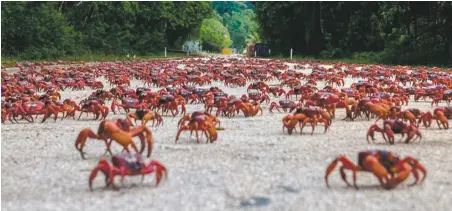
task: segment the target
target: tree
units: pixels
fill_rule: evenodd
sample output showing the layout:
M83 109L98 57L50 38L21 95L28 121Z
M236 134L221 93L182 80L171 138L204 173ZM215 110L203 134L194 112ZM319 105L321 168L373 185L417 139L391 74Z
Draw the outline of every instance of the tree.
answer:
M66 18L54 8L55 4L51 2L3 2L2 7L2 29L1 33L2 45L2 54L10 56L13 55L28 55L28 58L36 59L54 57L60 55L76 53L78 49L72 47L81 44L81 35L75 31L72 26L68 25Z
M201 40L203 45L207 44L207 45L212 47L218 50L229 46L232 44L229 33L226 27L220 22L214 18L209 18L211 19L205 19L202 23L200 31Z
M222 22L224 26L228 29L230 35L233 42L232 47L234 48L241 49L245 47L248 41L256 41L259 36L255 36L258 34L258 26L255 20L255 14L253 10L254 8L250 2L236 2L230 1L226 2L220 1L215 1L211 3L212 7L215 11L215 15L216 19Z
M2 7L2 45L3 55L16 56L26 59L33 58L54 58L68 54L99 53L122 55L130 53L142 55L157 51L161 52L162 47L180 47L184 41L198 34L202 21L212 15L212 10L209 2L104 2L100 1L82 2L3 2Z
M446 64L450 59L452 63L452 32L450 28L452 24L450 12L452 8L452 2L264 2L253 2L258 22L260 26L262 39L268 43L273 52L288 54L288 49L293 48L296 54L318 56L330 58L359 55L363 52L373 52L366 54L373 60L385 63L410 64Z

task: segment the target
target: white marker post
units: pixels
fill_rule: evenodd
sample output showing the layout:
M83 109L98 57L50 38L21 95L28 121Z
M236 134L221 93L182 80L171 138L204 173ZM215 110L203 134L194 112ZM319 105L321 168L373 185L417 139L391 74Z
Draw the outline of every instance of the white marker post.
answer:
M257 51L255 51L254 54L255 57L257 57Z
M167 48L165 46L164 56L167 57Z
M269 49L269 55L271 55L271 49Z
M293 49L291 47L290 54L290 59L292 60L293 53Z

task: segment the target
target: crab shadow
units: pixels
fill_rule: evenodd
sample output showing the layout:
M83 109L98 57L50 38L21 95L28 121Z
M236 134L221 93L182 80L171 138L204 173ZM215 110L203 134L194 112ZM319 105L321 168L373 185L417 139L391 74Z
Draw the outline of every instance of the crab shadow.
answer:
M358 189L357 189L351 185L352 186L344 186L340 188L340 189L350 191L359 191L363 190L370 191L389 191L389 189L386 189L381 186L382 185L375 184L371 184L373 185L358 185ZM339 188L336 187L336 189L339 189Z
M106 187L104 181L103 183L104 178L96 178L97 182L97 184L93 185L93 192L102 192L107 191L115 193L122 194L126 192L132 191L147 190L151 190L156 189L163 185L166 181L163 181L158 185L157 186L154 180L150 181L145 181L148 180L146 177L150 177L155 175L151 174L153 175L149 175L145 176L145 178L143 182L137 182L135 181L140 180L137 176L132 179L125 179L124 186L121 185L119 181L115 181L115 186L117 187L116 189L111 187ZM102 176L104 175L100 175L98 176ZM130 180L134 180L133 182ZM88 192L90 192L89 189ZM87 190L82 190L85 191Z
M206 143L206 140L205 139L203 140L200 139L199 143L197 143L196 138L187 139L189 138L185 139L180 139L176 142L178 143L174 143L173 142L174 146L186 145L193 146L197 146L205 144L211 144L216 143L214 142L211 143L210 141Z
M422 139L421 141L417 140L415 142L411 142L407 144L406 144L404 140L396 140L394 144L392 145L407 146L420 146L418 145L427 146L448 146L452 145L452 142L449 142L445 140L444 141L434 140L428 140ZM370 145L387 146L393 146L388 142L378 142L372 143L371 141Z
M94 119L90 118L92 119L84 118L76 119L78 118L74 119L69 119L73 121L89 122L98 121L98 122L103 121L99 119L101 118L97 119Z

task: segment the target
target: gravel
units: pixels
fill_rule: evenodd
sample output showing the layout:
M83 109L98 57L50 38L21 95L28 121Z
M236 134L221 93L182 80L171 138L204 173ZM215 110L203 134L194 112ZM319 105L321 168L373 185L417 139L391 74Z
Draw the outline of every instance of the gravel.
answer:
M139 183L142 177L126 177L125 186L118 191L104 188L103 175L99 175L94 182L94 192L88 191L88 179L90 172L101 158L105 148L103 141L89 140L85 148L87 160L82 160L73 144L79 131L87 127L97 131L98 122L84 115L80 121L67 119L54 122L12 124L8 122L1 127L2 137L2 189L2 210L212 210L408 210L450 210L452 194L452 157L450 151L452 140L452 130L439 130L435 122L430 129L421 128L423 138L421 143L406 144L399 142L400 136L396 136L397 143L392 146L385 144L381 135L377 135L377 144L368 144L365 139L366 131L374 121L358 120L351 122L340 121L346 115L344 110L340 109L330 129L325 135L321 125L313 135L309 135L310 128L305 129L305 135L282 133L281 120L285 113L269 113L267 105L263 105L264 115L245 119L242 114L232 119L220 118L225 131L219 131L219 140L213 144L197 144L194 135L190 138L188 132L182 134L180 140L175 145L176 125L180 117L164 117L164 125L152 128L155 140L155 147L151 158L161 161L169 170L168 178L156 188L154 175L147 176L143 184ZM341 181L338 169L330 175L330 188L325 187L324 176L327 165L341 153L357 163L357 152L370 149L390 150L401 155L411 155L420 160L428 170L428 176L423 184L411 187L407 186L413 178L392 191L383 190L374 176L368 173L358 173L359 191L347 186ZM63 99L73 96L78 100L89 95L92 91L62 92ZM246 87L230 88L215 84L228 93L238 96L246 92ZM409 108L432 110L429 102L410 102ZM186 106L189 112L203 109L203 104ZM125 113L116 115L110 114L108 119L122 118ZM119 154L121 147L114 144L113 151ZM141 82L133 81L133 86L141 86ZM347 88L353 80L347 79ZM322 81L318 87L324 87Z

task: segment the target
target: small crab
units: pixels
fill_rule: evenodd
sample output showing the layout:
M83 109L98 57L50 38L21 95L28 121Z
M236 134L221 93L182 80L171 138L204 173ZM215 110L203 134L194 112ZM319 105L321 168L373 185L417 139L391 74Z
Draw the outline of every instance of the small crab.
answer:
M279 106L276 102L272 102L269 109L271 113L274 108L275 108L280 112L279 108L282 108L284 112L287 112L288 108L290 113L291 112L296 109L301 107L303 105L300 103L296 103L290 100L280 100L279 102Z
M401 134L403 139L404 134L407 134L407 137L405 141L406 144L410 143L410 141L414 141L418 138L422 139L422 136L419 130L414 124L410 124L410 125L406 123L401 120L385 120L383 124L383 128L381 128L375 124L372 125L369 129L366 137L369 144L369 137L371 137L373 142L375 140L374 136L374 132L381 132L383 137L385 141L389 141L390 144L394 144L394 134ZM387 135L389 139L387 139L385 135Z
M121 182L124 186L124 179L126 175L132 176L137 175L142 175L142 182L144 178L144 175L149 174L156 172L156 184L158 185L161 181L163 174L167 179L167 172L166 167L161 164L160 162L153 160L147 165L144 162L140 154L136 153L125 153L113 156L111 160L112 165L105 159L100 160L97 165L91 173L89 179L89 188L92 192L92 184L99 171L103 172L105 176L106 187L112 186L113 188L117 189L114 184L114 177L120 175L121 177Z

